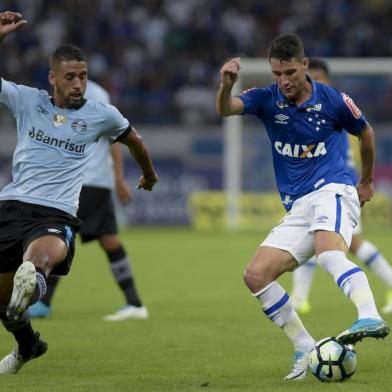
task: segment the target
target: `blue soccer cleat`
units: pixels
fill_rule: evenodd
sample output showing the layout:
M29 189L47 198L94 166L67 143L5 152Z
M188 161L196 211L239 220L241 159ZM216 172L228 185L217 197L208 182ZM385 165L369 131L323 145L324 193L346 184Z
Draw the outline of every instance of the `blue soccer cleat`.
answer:
M380 319L366 318L362 318L364 319L359 319L347 330L338 335L336 338L337 341L342 344L354 344L361 340L365 338L370 337L378 339L381 338L385 338L389 334L390 330L389 326L384 320Z
M52 311L51 307L45 304L41 301L39 301L29 307L29 312L30 318L46 318L51 316Z

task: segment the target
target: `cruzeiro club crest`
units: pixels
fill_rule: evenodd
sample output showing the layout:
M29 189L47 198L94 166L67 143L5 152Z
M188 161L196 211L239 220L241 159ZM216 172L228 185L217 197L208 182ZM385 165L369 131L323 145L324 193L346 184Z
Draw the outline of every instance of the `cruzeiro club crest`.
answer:
M71 127L74 132L78 134L85 134L87 131L87 124L85 120L81 119L77 119L72 122Z

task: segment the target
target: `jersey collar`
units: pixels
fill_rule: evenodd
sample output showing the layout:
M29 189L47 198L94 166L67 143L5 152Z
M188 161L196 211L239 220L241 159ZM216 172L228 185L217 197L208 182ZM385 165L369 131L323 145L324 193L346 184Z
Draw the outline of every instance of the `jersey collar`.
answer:
M50 97L50 101L55 108L63 110L74 110L76 111L80 109L84 106L87 101L85 98L83 98L80 106L78 107L77 107L70 109L61 108L56 106L55 103L54 98L52 97Z

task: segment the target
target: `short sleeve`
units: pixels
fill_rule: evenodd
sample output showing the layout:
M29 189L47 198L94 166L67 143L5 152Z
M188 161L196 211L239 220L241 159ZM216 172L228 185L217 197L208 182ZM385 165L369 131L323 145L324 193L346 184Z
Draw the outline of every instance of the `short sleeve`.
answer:
M244 107L242 114L247 114L260 115L263 111L263 110L267 103L271 99L272 93L271 89L267 88L253 88L243 91L238 97L243 101Z
M9 110L11 110L15 117L18 117L20 113L23 109L26 103L31 102L32 97L39 93L39 90L34 88L28 87L23 85L19 85L12 82L7 81L3 79L0 79L0 103L4 104Z
M103 128L101 135L107 137L107 138L111 144L122 135L129 127L129 121L121 114L117 108L112 105L105 105L105 110L106 110L104 123Z
M338 120L342 128L348 132L354 135L360 134L363 129L367 124L367 120L361 111L354 102L351 97L344 93L338 93L336 101L338 117Z

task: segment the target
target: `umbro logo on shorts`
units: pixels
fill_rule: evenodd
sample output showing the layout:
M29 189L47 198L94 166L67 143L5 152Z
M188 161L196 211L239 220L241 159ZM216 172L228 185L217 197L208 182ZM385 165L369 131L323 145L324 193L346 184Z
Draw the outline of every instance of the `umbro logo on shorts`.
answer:
M328 219L330 219L326 216L322 216L324 215L320 216L316 219L316 223L326 224Z

